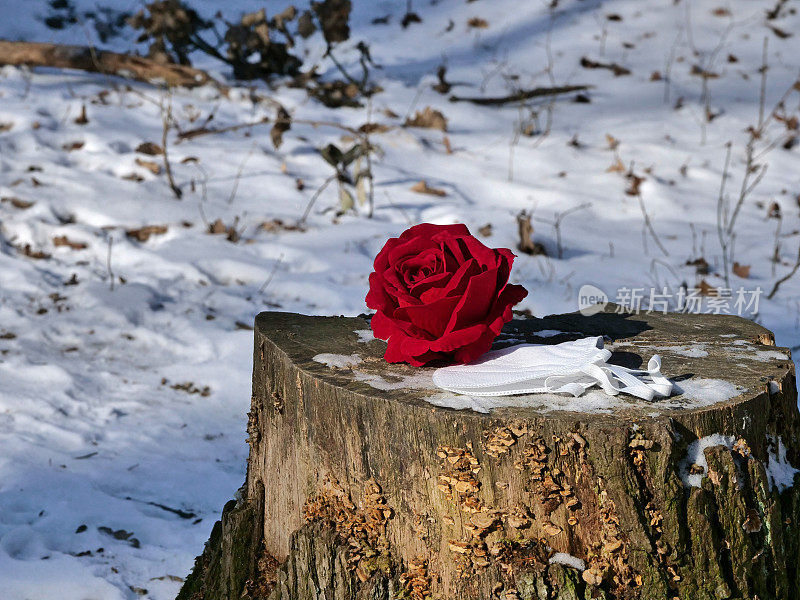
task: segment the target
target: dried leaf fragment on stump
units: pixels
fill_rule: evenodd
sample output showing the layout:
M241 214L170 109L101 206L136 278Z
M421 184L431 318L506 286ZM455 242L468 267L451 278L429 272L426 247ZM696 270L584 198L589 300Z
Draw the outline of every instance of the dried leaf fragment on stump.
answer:
M745 520L742 525L743 529L748 533L757 533L761 531L762 527L762 522L760 517L755 509L751 508L747 510L747 516Z

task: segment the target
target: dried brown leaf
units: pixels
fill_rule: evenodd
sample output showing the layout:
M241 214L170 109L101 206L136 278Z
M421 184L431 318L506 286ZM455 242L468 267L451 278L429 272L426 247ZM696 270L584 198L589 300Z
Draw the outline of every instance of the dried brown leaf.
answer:
M60 236L57 236L52 239L54 246L59 247L66 246L74 250L80 250L84 249L88 247L86 243L73 241L68 238L64 235Z
M417 111L414 116L406 120L405 126L423 128L437 129L443 132L447 130L447 119L443 113L428 106L422 111Z
M132 239L134 239L140 242L147 242L152 235L160 235L165 234L168 230L168 226L164 225L150 225L139 228L126 230L126 236Z
M163 154L163 149L158 144L151 142L143 142L136 148L136 152L143 154L154 156Z
M488 21L479 17L473 17L468 20L467 24L468 28L473 29L485 29L489 27Z
M737 262L734 262L732 269L733 271L738 277L746 279L749 278L751 267L750 265L744 265Z
M146 169L155 175L159 175L161 171L161 167L158 163L149 160L141 159L137 157L135 160L136 164Z
M410 188L412 191L416 193L432 195L440 197L446 196L447 194L445 190L429 186L425 180L421 180Z

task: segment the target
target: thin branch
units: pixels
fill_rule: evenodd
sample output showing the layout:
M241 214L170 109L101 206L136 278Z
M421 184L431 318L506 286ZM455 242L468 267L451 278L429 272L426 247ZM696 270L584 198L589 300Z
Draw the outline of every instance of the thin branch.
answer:
M794 265L790 272L786 275L777 281L770 292L767 296L767 299L772 299L778 291L781 285L793 277L800 268L800 243L798 246L798 254Z
M649 216L646 210L641 191L636 194L641 211L643 215L645 226L650 233L654 241L665 256L669 257L669 252L666 250L655 231Z
M283 260L284 256L285 255L281 254L278 259L275 263L268 277L259 289L258 292L259 295L265 291L272 281L277 271Z
M173 123L172 112L171 97L169 103L166 107L162 101L161 105L162 117L162 141L163 159L165 171L169 186L177 199L180 200L183 194L179 186L175 183L168 155L168 136L169 130Z
M250 157L255 149L256 143L254 142L251 146L249 151L243 159L238 169L231 192L228 200L228 204L232 204L233 200L235 199L236 193L238 189L238 185L244 169L245 165L247 161Z
M301 218L297 224L299 228L304 227L307 219L314 204L323 191L327 188L329 184L338 178L338 174L334 174L329 176L317 190L311 198Z
M113 242L113 237L109 236L108 240L107 259L106 263L110 284L110 291L114 291L114 276L111 265L112 250Z
M724 193L727 181L729 177L729 169L731 158L732 145L730 141L726 145L726 156L720 186L717 202L717 230L723 257L723 271L727 287L728 285L728 241L730 234L727 228L727 205L725 201Z

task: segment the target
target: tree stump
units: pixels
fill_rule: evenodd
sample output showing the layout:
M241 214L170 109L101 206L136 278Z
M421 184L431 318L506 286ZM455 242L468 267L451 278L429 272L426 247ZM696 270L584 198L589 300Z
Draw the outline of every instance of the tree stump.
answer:
M591 317L577 314L517 319L508 324L495 347L521 342L554 343L591 335L605 335L615 363L635 368L656 352L664 358L663 372L680 388L674 397L651 402L593 391L580 398L546 395L505 398L507 405L483 413L481 401L440 391L432 385L431 369L387 364L382 358L386 343L372 339L365 318L311 317L285 313L263 313L256 318L253 395L248 427L250 451L245 485L225 508L178 599L385 600L402 598L481 599L784 599L800 597L800 498L793 465L800 465L797 398L793 365L788 350L775 347L771 332L747 320L730 316L617 314L612 307Z

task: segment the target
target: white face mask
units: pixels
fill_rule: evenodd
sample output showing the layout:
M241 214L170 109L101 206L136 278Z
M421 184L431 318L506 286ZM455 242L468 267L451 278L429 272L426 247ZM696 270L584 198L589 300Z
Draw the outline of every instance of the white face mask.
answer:
M627 393L649 401L656 397L668 397L672 390L672 383L662 375L660 357L656 354L649 360L647 370L635 370L606 363L613 353L603 347L603 337L590 337L554 345L523 344L488 352L477 361L467 365L455 365L437 369L432 376L436 385L449 391L476 396L497 396L539 393L569 393L578 396L597 384L608 394Z

